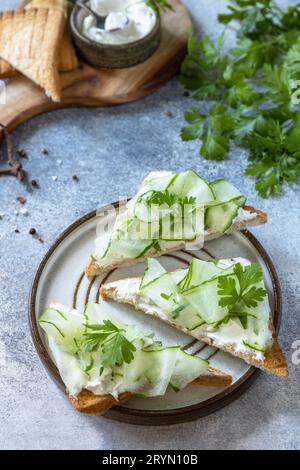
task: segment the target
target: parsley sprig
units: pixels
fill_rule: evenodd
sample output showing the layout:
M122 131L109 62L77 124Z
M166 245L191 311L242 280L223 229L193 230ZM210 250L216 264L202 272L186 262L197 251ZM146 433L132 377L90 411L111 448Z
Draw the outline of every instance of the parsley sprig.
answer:
M189 196L185 196L184 198L179 197L176 195L171 193L167 190L160 191L156 190L155 189L147 199L147 206L156 205L160 206L165 205L171 207L176 204L180 205L183 209L185 205L194 205L196 202L196 198L192 196L188 197Z
M159 16L160 16L160 12L166 10L166 9L173 10L173 8L171 4L170 4L168 0L146 0L146 4L155 11L155 13Z
M102 366L105 368L112 368L116 366L121 366L124 362L129 363L133 360L134 356L133 354L136 349L133 343L128 340L123 334L126 330L120 329L109 320L104 320L103 324L90 324L85 325L87 331L83 335L81 339L81 350L83 353L88 352L95 352L100 348L102 352Z
M207 35L199 40L190 32L188 43L188 53L182 65L180 80L185 87L192 91L193 97L196 101L208 100L211 104L208 113L194 107L184 114L188 125L182 129L181 136L184 141L201 139L200 155L209 160L224 160L232 142L247 149L249 161L245 173L256 178L256 190L263 197L274 196L281 192L283 184L294 182L300 177L300 105L295 101L296 80L300 80L300 4L281 10L273 0L232 0L228 8L230 12L219 15L219 21L226 25L226 29L219 37L215 45ZM238 26L235 45L228 52L224 52L224 44L226 31L231 23Z
M218 277L218 289L217 293L220 295L219 304L222 307L228 307L228 318L238 316L245 328L248 314L245 311L245 307L250 308L255 308L263 299L266 295L266 289L255 286L262 281L263 277L262 271L258 263L254 263L248 266L243 267L239 262L233 267L233 275L226 275Z

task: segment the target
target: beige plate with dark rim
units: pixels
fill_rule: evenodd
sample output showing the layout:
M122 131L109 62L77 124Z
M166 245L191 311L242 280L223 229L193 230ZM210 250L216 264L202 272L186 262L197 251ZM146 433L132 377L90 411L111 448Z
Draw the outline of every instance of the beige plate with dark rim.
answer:
M226 388L189 386L182 392L176 393L171 390L163 397L153 398L133 398L124 405L115 407L104 416L124 422L139 424L169 424L187 421L206 415L228 404L246 390L257 376L259 371L241 360L192 338L166 325L157 319L145 315L128 306L117 304L113 302L105 303L114 315L119 315L125 323L135 322L145 333L152 332L167 345L180 344L189 352L210 360L211 365L233 376L233 384ZM29 322L34 343L41 360L51 376L60 387L64 388L57 369L46 348L43 334L38 325L37 320L43 310L54 300L82 310L87 301L99 301L99 286L104 282L143 274L145 263L113 270L93 279L87 279L84 275L84 269L90 254L93 250L93 244L96 234L96 224L105 221L105 207L100 217L94 212L86 215L74 223L60 236L47 253L39 266L33 282L29 306ZM246 230L207 243L204 250L191 252L183 251L161 256L160 260L165 267L170 270L186 266L192 255L208 261L211 257L222 258L241 256L260 263L263 270L275 326L278 332L281 313L281 295L279 282L274 266L265 250L254 236ZM115 208L119 208L118 203L114 203Z

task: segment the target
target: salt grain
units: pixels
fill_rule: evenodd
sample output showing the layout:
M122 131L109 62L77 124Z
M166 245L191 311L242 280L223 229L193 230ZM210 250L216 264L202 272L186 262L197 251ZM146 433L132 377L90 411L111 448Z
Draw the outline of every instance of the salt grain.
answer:
M21 212L19 213L25 216L27 216L29 213L27 209L25 208L21 208L19 212Z

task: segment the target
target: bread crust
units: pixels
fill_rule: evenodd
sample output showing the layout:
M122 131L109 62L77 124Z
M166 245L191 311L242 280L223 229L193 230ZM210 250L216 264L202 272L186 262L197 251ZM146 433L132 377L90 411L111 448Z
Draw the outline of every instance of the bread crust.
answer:
M119 395L118 399L116 399L111 395L107 394L102 396L96 395L92 392L84 388L75 399L67 390L66 392L74 408L78 411L82 413L94 415L102 415L111 408L122 404L128 401L129 399L134 397L134 394L129 392L125 392ZM229 386L232 382L232 377L216 368L209 366L207 372L194 380L193 385L223 387Z
M82 413L94 415L100 415L104 414L107 410L114 406L118 406L132 398L133 394L126 392L120 395L117 400L111 395L100 396L95 394L88 390L84 389L80 393L76 399L67 392L69 398L74 408L78 411Z

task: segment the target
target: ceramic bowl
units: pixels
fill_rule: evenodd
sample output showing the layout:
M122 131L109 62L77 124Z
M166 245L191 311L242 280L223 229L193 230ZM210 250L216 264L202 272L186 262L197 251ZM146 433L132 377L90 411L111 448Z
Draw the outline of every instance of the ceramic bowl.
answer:
M161 21L157 15L155 25L149 34L141 39L128 44L112 45L96 42L82 34L82 27L81 26L86 14L80 7L75 5L70 16L70 25L75 44L80 54L86 62L96 67L111 68L125 68L133 66L145 61L156 51L160 43L161 35Z

